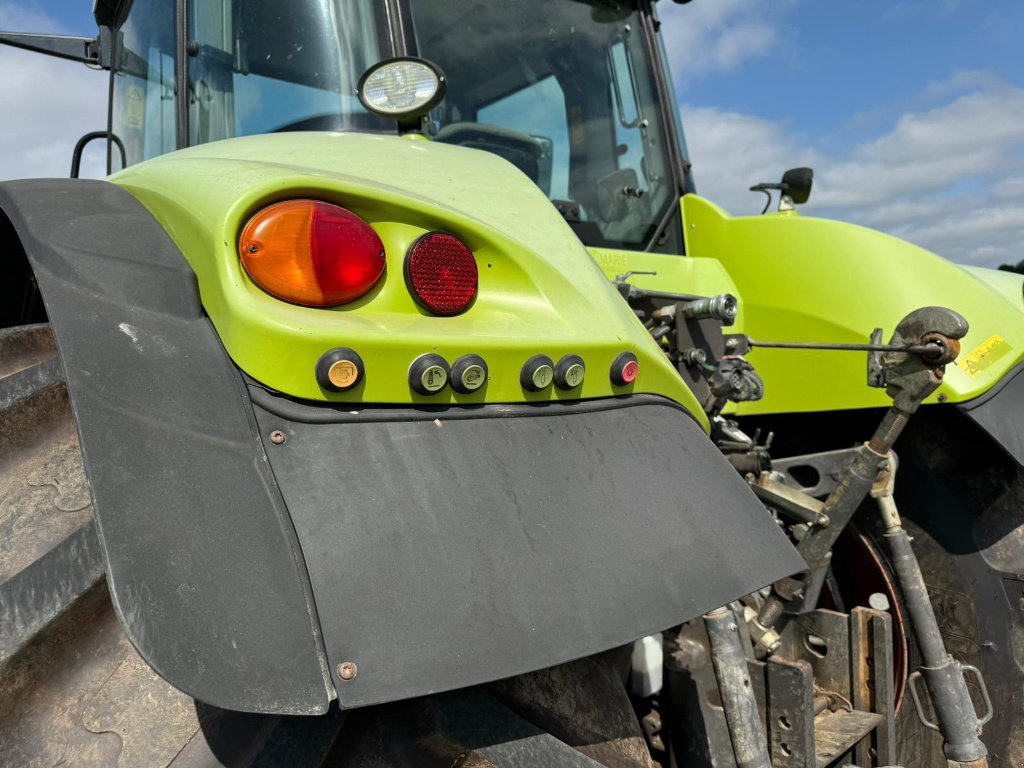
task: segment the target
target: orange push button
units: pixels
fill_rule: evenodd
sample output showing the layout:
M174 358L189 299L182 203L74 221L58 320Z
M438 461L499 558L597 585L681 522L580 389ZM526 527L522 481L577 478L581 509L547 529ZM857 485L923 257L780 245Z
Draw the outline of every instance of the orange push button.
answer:
M350 360L341 360L331 365L328 374L328 378L333 385L340 389L347 389L354 385L358 379L360 372L355 363Z
M337 392L351 389L361 382L364 374L364 366L361 357L353 350L349 348L336 348L327 352L318 360L315 373L318 382L323 389Z

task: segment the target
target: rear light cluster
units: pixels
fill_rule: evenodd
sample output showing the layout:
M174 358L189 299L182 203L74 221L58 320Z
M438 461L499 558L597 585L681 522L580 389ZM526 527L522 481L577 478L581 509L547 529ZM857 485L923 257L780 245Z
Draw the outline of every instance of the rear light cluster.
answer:
M271 205L253 216L242 231L239 244L241 262L249 276L266 291L283 300L309 307L334 306L352 301L364 295L376 285L385 271L385 252L381 239L367 222L344 208L319 201L307 200L292 200Z
M302 199L275 203L257 212L245 225L239 239L239 259L250 278L270 294L285 301L309 307L332 307L351 302L367 294L379 283L386 270L386 253L381 239L369 223L347 209L322 201ZM404 273L408 290L418 305L432 314L446 316L457 315L472 306L480 285L476 259L468 246L453 234L434 231L417 238L405 258ZM425 354L413 360L408 371L408 385L421 395L434 395L449 387L464 395L480 390L489 378L489 367L483 358L474 354L463 355L450 365L440 354ZM568 354L555 363L549 356L539 354L529 358L520 370L520 384L527 392L541 392L552 386L567 392L582 387L587 367L580 355ZM316 380L325 391L344 392L356 388L366 379L365 363L354 349L339 347L322 354L315 367ZM627 387L635 381L639 370L636 355L624 351L612 362L610 381L615 387Z
M408 385L415 393L428 396L436 395L449 386L458 393L470 394L481 389L489 379L489 369L485 360L477 354L465 354L451 364L441 355L430 353L419 356L413 360L408 370ZM538 354L529 358L520 370L520 384L527 392L542 392L553 385L562 391L571 391L581 387L587 367L579 355L564 355L556 365L548 355ZM362 359L354 350L347 348L335 348L323 354L315 366L316 378L321 387L327 391L340 392L352 389L364 380L365 371ZM639 368L636 356L630 352L623 352L613 362L610 372L610 382L617 387L628 387L636 380Z
M240 260L246 272L255 283L277 298L307 307L331 307L354 301L372 290L384 275L386 263L385 249L380 237L367 222L347 209L321 201L302 199L273 204L256 213L243 228L239 241ZM416 303L433 314L448 316L461 313L471 305L478 291L478 271L475 257L468 247L454 235L442 232L431 232L417 239L407 254L404 271L408 288Z

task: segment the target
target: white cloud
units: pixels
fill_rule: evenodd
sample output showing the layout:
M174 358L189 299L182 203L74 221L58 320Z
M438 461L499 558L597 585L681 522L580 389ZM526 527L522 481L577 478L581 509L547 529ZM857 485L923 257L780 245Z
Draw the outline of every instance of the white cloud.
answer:
M853 206L877 204L883 199L948 190L968 180L984 179L1004 173L1010 167L1022 168L1024 136L1024 90L1000 85L969 93L944 106L924 112L907 114L900 117L889 133L854 150L850 158L832 165L823 179L819 201L826 206Z
M661 10L662 28L671 68L674 72L684 72L689 80L703 73L733 70L746 61L764 56L775 48L780 38L777 27L778 8L756 0L715 0L689 4L684 8L669 5Z
M0 99L4 117L0 122L0 179L68 176L74 146L79 137L88 131L103 130L106 125L106 73L91 70L80 64L0 45ZM34 11L2 2L0 6L0 28L6 31L63 32L54 21ZM82 176L102 176L104 171L99 142L87 149Z
M1024 90L973 73L956 75L948 85L929 86L929 95L962 93L941 106L900 115L881 136L837 155L816 150L807 138L793 135L781 124L708 107L682 109L699 190L737 214L756 213L761 202L745 189L757 181L776 181L784 169L804 164L816 168L815 189L806 212L860 223L900 236L958 262L994 266L1024 258L1024 154Z
M820 168L823 160L819 153L786 132L783 126L763 119L708 107L683 107L681 111L698 192L737 215L760 213L765 201L765 195L748 191L755 182L778 182L784 169L804 165Z
M1024 199L1024 175L1004 179L996 183L992 188L992 196L997 199Z

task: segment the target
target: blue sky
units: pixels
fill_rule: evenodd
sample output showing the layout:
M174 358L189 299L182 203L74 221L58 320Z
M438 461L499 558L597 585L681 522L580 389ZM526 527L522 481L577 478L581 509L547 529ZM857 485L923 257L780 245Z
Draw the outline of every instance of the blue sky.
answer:
M764 197L744 191L752 182L777 180L786 168L805 164L815 168L815 190L805 212L860 223L903 237L959 262L991 266L1024 259L1024 14L1024 3L1014 0L901 2L817 0L696 0L688 5L658 4L699 190L735 214L757 212Z
M749 43L727 63L697 71L693 77L676 73L684 101L752 114L775 120L791 120L805 134L840 141L863 140L910 107L928 105L927 87L946 81L963 71L986 71L1019 84L1024 78L1024 56L1020 47L1024 24L1024 4L1017 0L998 2L864 2L853 3L824 0L771 3L772 13L752 10L759 4L709 0L737 10L720 25L715 38L748 23ZM685 24L698 13L699 0L689 8L661 6L666 23Z
M699 190L735 214L758 212L764 197L745 191L753 182L777 180L786 168L806 164L816 168L815 190L805 212L858 222L902 236L956 261L993 266L1024 258L1024 4L1018 0L944 0L883 2L879 0L696 0L684 6L661 0L659 8ZM0 101L25 118L0 126L0 144L26 150L0 157L0 177L65 173L75 137L103 123L104 76L74 65L0 49ZM90 0L37 0L32 5L0 0L0 28L84 34L94 33Z

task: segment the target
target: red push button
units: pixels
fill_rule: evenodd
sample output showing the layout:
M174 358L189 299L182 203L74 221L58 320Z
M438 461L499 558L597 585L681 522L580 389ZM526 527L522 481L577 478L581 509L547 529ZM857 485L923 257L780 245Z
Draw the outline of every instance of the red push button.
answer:
M630 352L622 352L615 360L612 365L610 375L611 381L614 386L625 386L634 382L637 377L639 370L638 360L634 354Z

